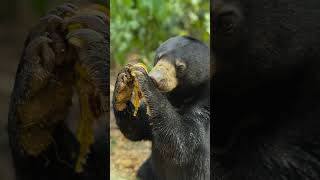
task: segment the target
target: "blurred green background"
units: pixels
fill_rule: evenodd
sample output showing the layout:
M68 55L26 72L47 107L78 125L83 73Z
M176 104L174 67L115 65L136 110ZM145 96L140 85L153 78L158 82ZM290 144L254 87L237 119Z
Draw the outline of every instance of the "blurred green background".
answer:
M150 67L153 60L154 52L159 45L170 37L178 35L190 35L208 44L209 44L210 34L210 1L206 0L111 0L111 63L112 67L126 64L131 58L135 58L138 61L146 63Z

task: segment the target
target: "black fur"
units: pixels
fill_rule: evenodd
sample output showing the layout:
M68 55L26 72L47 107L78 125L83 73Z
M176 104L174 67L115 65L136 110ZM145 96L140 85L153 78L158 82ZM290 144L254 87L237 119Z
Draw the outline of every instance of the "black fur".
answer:
M146 115L146 109L144 105L138 112L136 117L133 116L133 105L128 101L128 108L121 112L114 110L118 126L124 135L130 139L135 141L145 139L152 140L152 152L151 156L143 165L138 172L138 176L143 179L189 179L209 179L209 157L210 149L209 145L210 137L210 108L209 95L210 91L209 82L209 48L202 43L194 39L186 37L176 37L170 39L160 46L157 51L155 63L157 63L159 57L165 56L173 62L177 57L187 63L187 69L185 75L178 77L178 87L168 94L162 94L154 85L152 81L147 74L137 77L143 93L151 110L151 116Z
M257 1L249 0L212 0L213 58L216 62L216 72L213 83L214 101L214 112L215 116L212 133L213 141L211 160L213 164L211 172L213 179L220 180L293 180L297 179L312 180L320 179L320 123L318 119L320 115L319 57L320 37L320 0L261 0Z

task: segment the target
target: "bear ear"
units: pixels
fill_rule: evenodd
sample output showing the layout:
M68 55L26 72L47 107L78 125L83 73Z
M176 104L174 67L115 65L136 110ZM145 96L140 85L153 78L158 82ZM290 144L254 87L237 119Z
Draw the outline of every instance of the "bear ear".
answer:
M175 63L178 75L179 74L183 74L185 71L187 67L186 63L182 60L181 59L177 59Z

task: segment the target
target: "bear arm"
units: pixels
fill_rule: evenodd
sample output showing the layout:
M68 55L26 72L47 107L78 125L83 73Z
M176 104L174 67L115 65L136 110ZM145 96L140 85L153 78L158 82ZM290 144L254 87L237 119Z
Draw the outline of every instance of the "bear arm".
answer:
M187 109L185 114L179 114L171 104L167 97L160 92L154 85L152 81L147 74L137 76L137 77L143 95L150 110L150 121L152 124L152 134L154 146L153 146L166 160L170 159L176 164L190 163L195 153L206 150L207 146L205 145L208 130L206 126L210 116L210 112L197 103Z
M132 115L134 114L134 108L133 104L129 101L127 103L127 108L122 111L118 111L114 108L114 113L116 121L116 123L120 130L124 135L124 136L133 141L147 140L151 140L152 139L151 130L149 123L149 118L147 114L146 113L146 108L144 104L145 103L142 103L138 111L136 116ZM114 102L113 105L114 106Z

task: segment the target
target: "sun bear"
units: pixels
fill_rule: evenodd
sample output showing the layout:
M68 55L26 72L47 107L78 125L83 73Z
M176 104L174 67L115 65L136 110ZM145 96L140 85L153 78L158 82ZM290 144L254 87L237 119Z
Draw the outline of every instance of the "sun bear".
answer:
M152 70L148 73L142 68L136 68L134 71L144 99L135 117L134 114L134 107L130 100L132 85L128 80L130 75L127 72L128 66L122 69L118 75L113 98L113 106L117 124L124 135L131 140L135 141L142 140L152 140L152 152L150 158L143 164L138 173L139 179L209 179L210 162L210 61L209 48L203 43L193 38L181 36L183 37L173 37L163 43L156 51L154 66Z

